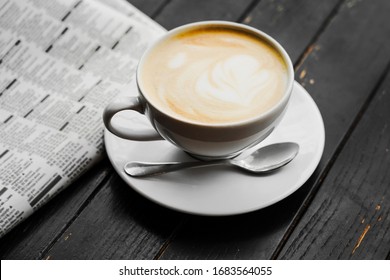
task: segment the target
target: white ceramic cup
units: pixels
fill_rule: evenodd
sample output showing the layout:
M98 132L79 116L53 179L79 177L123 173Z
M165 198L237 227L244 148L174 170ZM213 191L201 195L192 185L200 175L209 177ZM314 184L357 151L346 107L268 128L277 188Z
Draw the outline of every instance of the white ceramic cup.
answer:
M153 44L142 56L137 69L137 74L138 97L124 97L115 100L106 107L103 114L103 121L108 130L119 137L131 140L143 141L165 139L185 151L200 159L213 159L230 158L259 143L267 137L274 129L281 119L285 111L293 88L294 74L292 62L285 50L277 41L268 35L254 28L241 24L223 21L205 21L185 25L171 30ZM225 27L249 33L265 41L280 53L287 67L287 86L282 98L270 109L249 120L220 124L201 124L185 120L172 115L157 106L151 100L140 82L140 77L144 63L149 54L158 43L180 33L207 26L218 27ZM117 128L111 120L115 114L124 110L131 110L136 111L147 116L153 127L148 131L135 131L130 129L132 125L129 120L129 131L124 131Z

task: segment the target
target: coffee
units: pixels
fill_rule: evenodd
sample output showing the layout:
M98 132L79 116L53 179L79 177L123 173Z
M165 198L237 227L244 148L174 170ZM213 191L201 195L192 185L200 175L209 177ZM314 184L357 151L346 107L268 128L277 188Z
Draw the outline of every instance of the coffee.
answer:
M284 96L288 82L288 76L287 65L278 51L265 40L248 32L226 27L204 27L183 32L167 38L158 44L147 56L143 64L138 79L143 93L150 102L168 114L187 121L203 124L224 124L244 121L256 117L272 108Z
M224 159L233 157L264 140L279 124L286 110L294 85L294 70L290 59L281 45L270 36L257 29L241 24L224 21L204 21L181 26L168 32L152 45L143 55L138 65L136 79L139 95L123 96L112 101L103 111L103 121L109 131L124 139L141 141L165 139L180 149L196 157L206 160ZM128 121L128 127L117 125L113 118L120 111L136 111L147 116L154 128L135 129L133 119Z

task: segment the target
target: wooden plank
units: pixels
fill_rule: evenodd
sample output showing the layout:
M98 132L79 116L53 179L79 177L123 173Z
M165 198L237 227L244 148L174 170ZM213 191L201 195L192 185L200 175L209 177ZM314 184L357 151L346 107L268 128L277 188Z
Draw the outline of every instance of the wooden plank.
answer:
M41 209L15 228L12 232L3 237L0 241L0 257L3 259L36 259L41 258L44 253L58 237L64 231L83 208L87 202L99 188L99 186L108 176L114 172L107 158L94 167L71 186L60 194ZM132 0L131 3L148 15L151 16L167 2L166 0L155 1L145 0L140 1L136 0Z
M331 20L326 20L329 25L310 48L307 52L304 62L297 71L297 79L304 84L318 105L324 118L326 134L326 144L324 154L320 165L310 181L304 185L302 189L291 197L271 207L243 217L242 220L233 218L209 220L191 219L188 223L177 235L164 252L161 257L165 259L198 258L239 259L257 259L272 258L279 249L278 243L282 245L295 225L294 215L304 212L322 180L322 176L329 166L340 144L344 142L349 129L370 95L385 69L389 59L390 47L390 32L387 17L383 12L389 10L389 2L382 0L373 5L366 2L346 1ZM211 226L214 222L225 229L225 233L219 230L217 226ZM203 228L206 224L211 230L198 229L199 233L194 228ZM304 200L308 196L301 209L297 210Z
M74 221L53 246L51 250L44 254L44 258L63 259L91 259L111 258L146 259L154 258L159 255L161 250L169 241L177 226L182 223L186 216L156 205L143 198L130 189L119 177L114 176L102 189L84 210ZM241 15L231 6L236 7L238 1L224 1L224 9L217 9L213 12L214 16L220 19L230 19L232 12L237 18ZM190 8L174 2L167 13L163 10L158 17L161 22L170 22L172 15L178 16ZM195 20L205 19L202 10L194 10L190 19ZM199 2L203 10L206 6L210 9L217 3L222 3L218 1L203 1ZM225 11L233 11L228 13Z
M178 223L182 219L182 215L151 202L130 189L117 174L114 174L102 189L48 252L42 257L46 259L150 259L155 256L174 230Z
M254 0L242 0L238 1L234 0L218 0L208 1L188 0L184 1L180 0L173 0L167 4L163 11L156 17L156 21L169 30L175 27L188 23L207 20L222 20L237 21L251 4Z
M389 61L390 45L390 27L385 11L390 10L390 1L379 0L375 6L363 1L348 1L343 5L339 14L332 20L331 24L320 39L311 46L311 51L305 61L297 71L297 78L313 96L324 118L326 131L326 136L325 156L333 153L354 121L360 110L377 84Z
M244 215L242 219L236 217L217 219L205 219L197 217L191 219L189 225L194 221L196 222L192 228L198 229L193 232L188 234L188 239L180 244L180 249L184 248L183 253L173 255L173 257L194 258L198 256L205 256L208 258L229 258L231 255L234 258L246 258L249 254L249 258L258 258L262 256L269 257L269 252L274 249L275 241L268 244L264 244L268 241L267 236L271 238L275 236L280 236L279 231L285 231L286 227L283 221L291 221L291 216L286 213L295 208L291 207L296 197L299 201L307 192L298 193L305 189L310 190L314 181L295 194L280 204L273 207L275 213L271 207L259 212L263 214L256 213ZM386 63L382 51L376 52L371 46L366 57L373 56L373 65L369 65L368 70L374 70L373 73L367 71L368 77L360 81L358 76L357 83L357 87L364 86L363 90L358 90L357 95L360 102L353 102L352 94L346 94L350 102L358 107L345 107L337 104L340 98L334 94L336 88L344 91L336 91L336 93L343 93L352 89L351 80L346 83L340 78L334 79L336 76L341 74L348 70L344 77L351 78L352 68L360 65L354 62L350 63L350 59L345 61L339 57L332 57L332 47L333 47L333 52L338 51L338 45L332 46L332 40L330 43L313 47L310 54L305 62L300 69L298 77L306 70L306 74L302 79L319 104L319 99L324 99L321 106L330 107L335 104L339 106L343 109L347 108L347 112L334 110L326 114L327 131L328 135L332 141L332 146L326 150L323 161L327 162L333 154L338 142L342 141L343 134L352 121L367 96L363 92L372 86L372 81L377 77L379 72L383 71L381 60ZM363 19L367 19L367 16L371 16L374 20L373 30L378 30L375 34L382 32L386 25L371 12L363 13ZM142 258L150 258L154 251L148 250L149 251L142 250L127 255ZM322 74L329 72L336 71L334 75L324 75L327 79L319 87L319 78L322 77L320 69L325 62L325 67ZM343 124L335 129L331 129L329 135L329 124L333 117L334 121L341 120ZM358 51L353 52L352 56L361 55L368 46L358 46ZM339 40L348 37L347 31L354 31L351 23L348 28L341 34ZM378 37L369 36L370 46L378 41ZM331 32L337 33L342 24L338 23ZM359 27L357 33L368 29L369 24L363 20L368 28ZM333 94L328 105L325 94ZM352 64L350 68L342 66L340 70L337 68L345 63ZM210 226L210 230L197 228L196 225L200 227L205 226ZM78 242L72 242L75 247L83 242L79 240ZM93 250L93 257L100 257L97 252ZM66 233L59 243L65 243ZM330 56L332 63L323 61ZM53 257L67 257L67 255L58 255L54 254ZM136 222L140 223L145 219L140 217ZM200 233L203 235L198 238L193 235ZM105 250L108 245L103 245L100 250ZM351 6L353 2L347 2L346 7ZM113 239L104 239L108 242L114 242ZM148 235L141 235L149 240L157 240L147 238ZM318 179L320 172L313 176ZM54 248L53 252L58 252L59 248ZM104 256L117 256L114 254L107 254ZM123 238L122 240L130 241L130 238ZM80 250L90 247L84 245ZM102 245L98 241L92 244ZM189 251L190 247L195 250L193 252ZM336 82L340 82L344 85L340 86ZM155 230L152 234L156 234L159 230ZM289 217L286 219L282 218L285 215ZM87 219L88 215L80 218ZM323 170L324 166L320 166L320 170ZM139 248L137 245L130 248ZM74 251L67 249L68 253ZM381 43L378 48L383 48ZM224 230L219 230L220 225ZM385 47L383 51L389 51ZM367 80L369 85L364 84ZM167 214L168 220L171 215ZM350 7L352 11L356 8ZM121 211L115 214L120 215ZM100 203L96 203L96 208ZM87 239L89 235L84 235ZM261 250L265 248L265 253ZM66 239L70 240L71 236ZM327 42L324 38L323 42ZM363 61L367 63L367 59ZM99 196L99 200L103 199ZM233 229L230 233L229 229ZM207 247L211 247L210 251ZM228 243L225 245L221 243Z
M168 259L180 259L185 258L208 259L265 258L269 258L282 238L285 232L302 203L302 202L315 180L311 178L301 189L291 196L275 205L248 215L241 215L237 217L215 218L192 218L177 235L164 252L161 258ZM304 0L296 1L275 1L267 0L261 2L251 10L243 20L243 22L264 31L279 40L287 49L294 63L297 63L300 56L308 45L317 35L317 31L321 29L323 24L326 24L337 8L339 1L328 1L316 2ZM316 172L312 178L318 177L320 173ZM254 239L249 243L248 238ZM258 249L253 251L253 246ZM319 170L324 166L320 165Z
M126 0L130 3L147 15L150 17L152 17L161 10L162 10L169 1L170 0Z
M296 63L306 48L310 45L311 41L317 37L322 30L322 28L327 26L327 21L329 21L337 11L339 6L342 1L338 0L324 1L315 1L301 0L297 1L281 0L263 0L243 19L243 23L253 26L267 33L273 37L284 46L294 63Z
M387 78L375 96L375 98L342 151L318 193L292 235L281 254L280 258L295 259L385 259L390 249L390 206L388 202L390 198L390 111L390 70Z
M67 225L82 208L86 200L92 197L94 192L99 185L112 170L107 158L81 177L71 186L59 194L45 206L19 225L0 240L0 255L1 259L39 259L41 255L67 226Z
M307 192L308 184L289 197L282 201L274 205L252 213L228 217L205 217L189 216L187 221L178 232L167 248L160 257L160 259L257 259L263 259L268 258L280 241L281 237L291 221L293 214L289 212L291 208L297 209L302 204L302 198Z

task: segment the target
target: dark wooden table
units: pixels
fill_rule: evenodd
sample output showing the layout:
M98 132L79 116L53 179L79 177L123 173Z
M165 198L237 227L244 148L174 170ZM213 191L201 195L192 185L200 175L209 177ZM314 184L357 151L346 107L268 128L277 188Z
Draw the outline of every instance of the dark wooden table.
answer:
M296 70L296 80L306 88L317 104L324 119L326 134L326 145L320 164L309 180L295 193L278 203L256 212L230 217L203 217L179 213L159 206L137 194L120 179L106 158L71 186L0 240L1 259L390 259L390 22L390 0L330 0L326 1L298 0L294 1L284 0L131 0L133 4L168 29L194 21L217 19L242 22L260 29L275 37L289 52Z

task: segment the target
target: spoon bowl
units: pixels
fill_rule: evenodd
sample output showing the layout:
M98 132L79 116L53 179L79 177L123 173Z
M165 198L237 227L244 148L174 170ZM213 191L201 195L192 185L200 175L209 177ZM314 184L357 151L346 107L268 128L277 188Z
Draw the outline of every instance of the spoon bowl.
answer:
M187 168L192 168L216 165L232 165L252 173L261 174L273 171L289 163L295 158L299 151L299 147L298 143L288 142L276 143L258 149L242 159L233 159L209 161L177 162L158 163L142 162L129 162L125 164L124 171L129 175L133 177L140 177L161 174Z
M287 164L296 157L299 151L299 146L297 143L289 142L285 142L283 143L278 143L269 145L256 150L252 153L243 159L237 160L230 160L230 164L231 164L250 172L257 173L271 172Z

